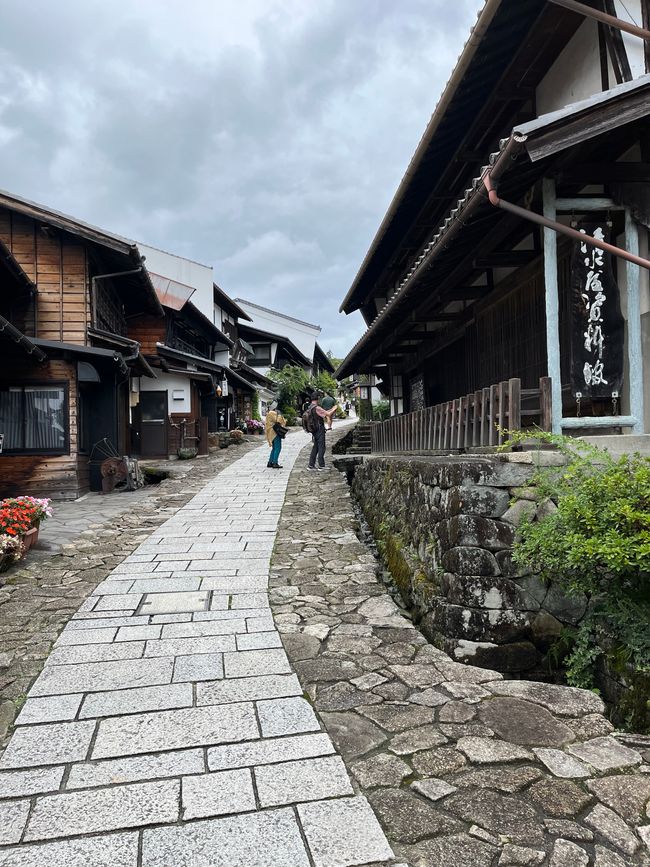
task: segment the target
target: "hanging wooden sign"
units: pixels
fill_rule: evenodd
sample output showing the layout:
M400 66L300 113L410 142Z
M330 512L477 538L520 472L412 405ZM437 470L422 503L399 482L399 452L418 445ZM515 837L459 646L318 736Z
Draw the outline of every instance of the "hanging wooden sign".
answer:
M613 271L611 254L585 243L575 242L572 259L571 273L572 308L571 313L571 389L575 399L618 399L622 388L624 363L624 322L620 305L620 293ZM605 223L582 223L579 231L605 241Z
M420 374L410 380L410 411L417 411L425 408L424 376Z

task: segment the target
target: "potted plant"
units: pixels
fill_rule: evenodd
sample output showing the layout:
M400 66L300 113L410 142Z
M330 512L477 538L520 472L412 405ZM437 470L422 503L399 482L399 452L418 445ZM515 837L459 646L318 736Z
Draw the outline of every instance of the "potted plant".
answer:
M264 424L260 421L253 419L246 419L245 422L248 434L258 435L263 433L264 429Z
M31 546L37 543L39 527L41 522L52 515L52 511L50 507L50 500L25 496L6 499L0 503L0 534L5 534L15 538L19 538L22 543L23 551L27 552Z
M10 534L0 534L0 573L6 571L12 563L21 558L23 552L23 548L19 537L8 535Z

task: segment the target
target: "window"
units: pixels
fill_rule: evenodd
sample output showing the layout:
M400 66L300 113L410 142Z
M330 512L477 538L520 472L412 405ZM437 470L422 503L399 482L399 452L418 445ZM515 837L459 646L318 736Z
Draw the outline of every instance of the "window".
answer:
M271 348L270 344L253 344L252 346L254 354L252 362L253 366L263 364L271 364Z
M0 433L4 433L4 452L23 452L57 454L68 453L68 443L67 385L63 384L54 385L49 384L0 388Z

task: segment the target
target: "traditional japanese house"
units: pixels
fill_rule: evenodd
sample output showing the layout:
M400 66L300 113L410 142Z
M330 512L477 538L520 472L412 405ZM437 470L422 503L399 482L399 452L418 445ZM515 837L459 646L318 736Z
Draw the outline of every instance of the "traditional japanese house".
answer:
M162 316L162 310L136 243L8 193L0 191L0 436L3 442L0 457L0 495L30 494L69 499L101 486L99 466L108 449L124 455L130 451L129 414L129 385L132 377L150 378L155 375L144 359L138 343L128 337L128 320L135 315Z
M449 449L494 444L499 438L495 423L515 428L535 423L556 432L634 434L650 433L650 365L648 227L650 223L650 31L649 0L593 0L487 0L474 28L341 309L347 313L360 310L368 328L337 371L339 378L354 373L374 374L389 386L392 415L411 417L390 420L375 432L376 449Z

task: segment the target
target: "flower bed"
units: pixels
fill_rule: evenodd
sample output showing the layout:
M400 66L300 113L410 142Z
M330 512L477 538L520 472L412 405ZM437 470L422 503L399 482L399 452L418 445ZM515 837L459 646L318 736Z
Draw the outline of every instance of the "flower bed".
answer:
M42 521L52 516L51 501L27 496L9 498L0 502L0 572L4 571L13 563L25 556L30 547L35 544L38 538L38 529Z
M264 432L265 428L264 424L260 421L253 419L246 419L245 421L246 429L248 434L261 434Z

